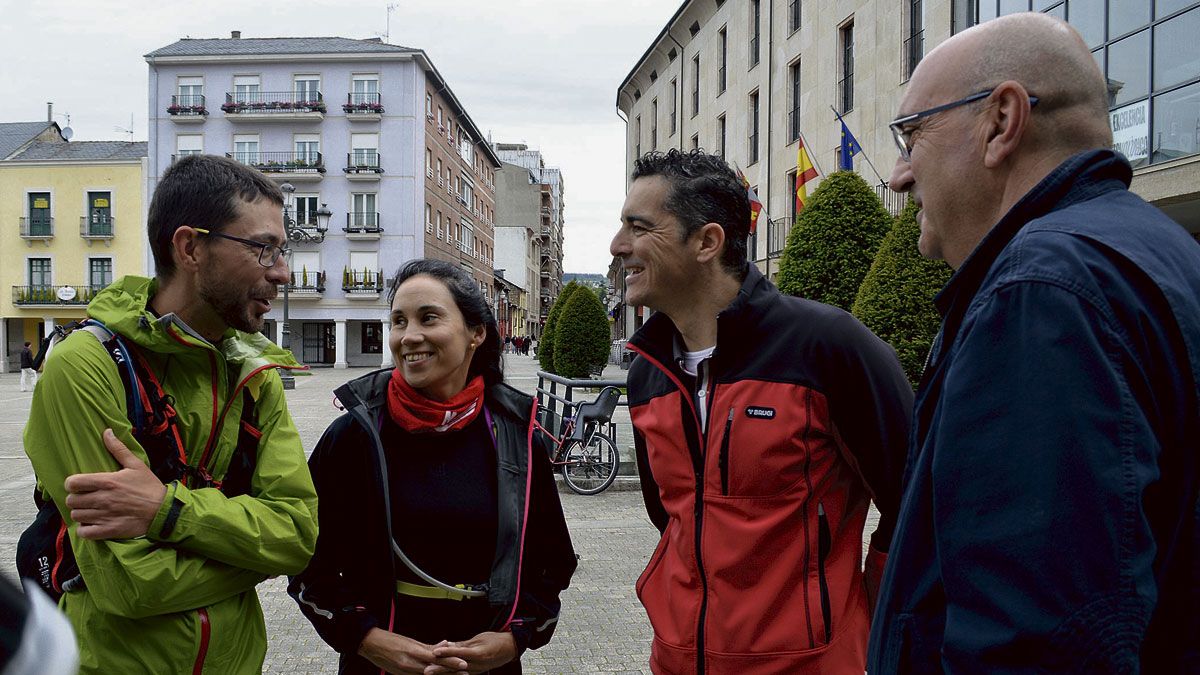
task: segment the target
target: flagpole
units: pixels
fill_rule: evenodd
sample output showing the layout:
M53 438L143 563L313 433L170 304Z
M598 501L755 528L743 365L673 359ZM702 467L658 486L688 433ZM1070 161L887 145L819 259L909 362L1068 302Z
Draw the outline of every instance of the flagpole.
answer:
M879 180L881 185L887 186L886 181L884 181L867 154L860 144L860 150L868 164ZM839 122L845 126L844 120L834 106L830 105L831 111L833 111Z
M825 175L821 169L815 158L815 154L812 152L807 152L809 160L817 171L819 176L823 178ZM811 147L804 136L801 130L799 134L800 139L806 149Z

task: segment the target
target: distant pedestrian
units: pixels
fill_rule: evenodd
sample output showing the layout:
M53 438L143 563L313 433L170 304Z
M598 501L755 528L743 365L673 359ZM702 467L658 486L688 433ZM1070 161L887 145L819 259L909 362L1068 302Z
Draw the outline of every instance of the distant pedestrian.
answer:
M32 342L25 341L20 354L21 368L20 388L22 392L29 391L35 387L37 382L37 372L33 364L33 355L30 347Z
M514 338L510 336L505 336L504 341L504 352L508 353L512 350L514 342Z

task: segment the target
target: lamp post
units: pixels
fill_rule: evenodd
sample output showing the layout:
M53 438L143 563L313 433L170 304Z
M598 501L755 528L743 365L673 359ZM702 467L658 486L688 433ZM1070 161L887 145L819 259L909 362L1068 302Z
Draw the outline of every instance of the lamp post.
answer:
M328 230L328 223L332 214L324 203L312 216L316 219L314 224L306 217L304 223L300 223L293 215L295 186L285 181L280 187L285 196L283 211L283 222L287 239L299 243L319 243L323 241ZM283 288L283 320L280 333L280 345L284 350L291 351L291 337L289 313L289 293L293 277L289 262L289 277ZM285 389L294 389L295 384L294 377L287 369L279 371ZM298 363L302 360L293 353ZM302 215L296 212L296 216Z

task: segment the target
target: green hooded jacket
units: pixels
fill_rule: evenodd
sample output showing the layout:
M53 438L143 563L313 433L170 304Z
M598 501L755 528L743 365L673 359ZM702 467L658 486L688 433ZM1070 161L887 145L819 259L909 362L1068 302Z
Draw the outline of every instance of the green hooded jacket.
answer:
M269 576L298 574L314 553L317 531L316 496L299 436L290 416L276 365L297 365L291 356L261 335L228 330L217 347L195 334L173 315L156 318L146 307L156 288L154 280L131 276L120 279L90 302L87 313L135 346L176 403L189 464L197 467L208 454L204 468L218 479L224 475L237 441L245 386L253 395L261 436L250 495L228 498L215 488L190 489L177 481L170 484L158 513L144 538L96 541L79 539L65 503L64 481L71 474L114 471L120 468L101 440L106 427L144 461L145 453L131 435L123 386L115 364L95 337L77 330L52 351L35 392L23 442L44 494L55 501L69 527L70 541L87 589L63 595L60 606L70 619L79 639L82 673L214 673L225 674L260 673L267 646L264 619L254 587ZM164 527L173 508L178 514L173 526Z

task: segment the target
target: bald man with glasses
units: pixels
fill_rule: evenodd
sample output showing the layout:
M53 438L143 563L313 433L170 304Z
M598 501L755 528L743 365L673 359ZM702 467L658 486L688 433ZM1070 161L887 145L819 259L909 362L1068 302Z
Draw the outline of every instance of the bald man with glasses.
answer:
M1131 165L1111 148L1106 82L1083 41L1071 27L1045 14L1017 14L987 22L944 41L919 63L891 126L900 153L889 184L917 202L921 254L946 261L956 273L935 300L943 319L918 390L904 496L870 637L868 671L876 673L1179 673L1200 671L1200 470L1200 247L1182 227L1129 191Z
M255 169L221 157L198 155L177 160L161 177L148 212L148 235L157 270L153 279L127 275L96 295L87 307L89 322L62 341L47 359L25 431L24 446L39 480L41 497L56 507L63 523L54 557L43 565L79 638L81 673L261 673L267 645L265 623L254 586L270 576L296 574L306 567L316 543L316 496L299 436L289 415L277 367L297 368L294 358L259 333L279 286L290 281L280 189ZM133 425L138 406L162 415L162 424ZM126 396L134 391L124 364L131 364L148 397ZM155 404L157 386L166 404Z

